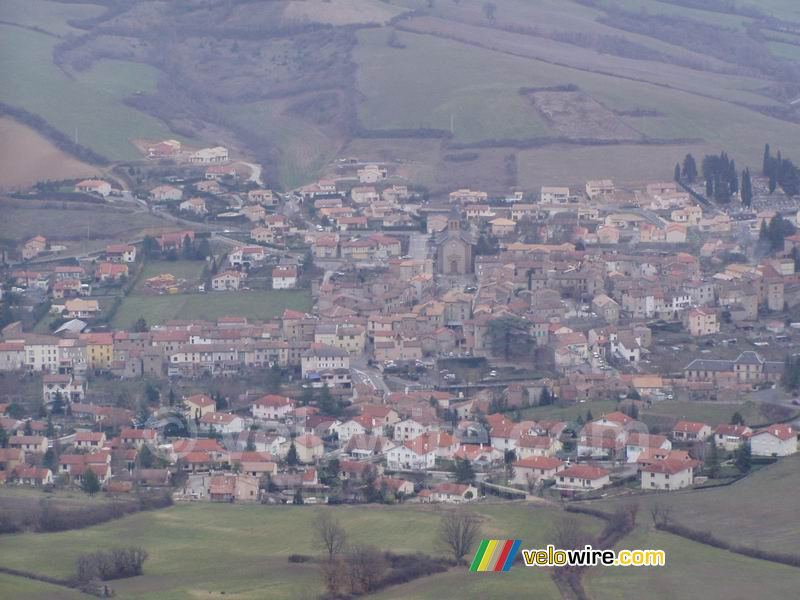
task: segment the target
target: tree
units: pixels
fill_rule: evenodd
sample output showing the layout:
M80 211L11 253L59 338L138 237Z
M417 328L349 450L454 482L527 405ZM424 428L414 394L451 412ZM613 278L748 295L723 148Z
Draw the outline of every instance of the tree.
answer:
M292 441L288 450L286 459L289 466L295 466L299 464L299 460L296 447L294 441Z
M543 406L551 405L553 402L553 397L550 391L547 387L544 387L540 395L539 400L539 404Z
M748 167L742 171L741 180L741 198L743 206L747 207L751 207L753 193L752 190L752 183Z
M470 553L472 548L480 538L480 522L476 514L459 509L447 511L440 520L437 542L452 555L456 563L463 564L465 556Z
M687 154L684 159L683 164L682 174L684 179L690 183L690 184L694 182L697 176L697 168L696 163L694 158L691 154Z
M769 182L768 186L769 192L770 194L774 193L777 187L777 175L775 172L771 172L769 176Z
M356 595L365 594L376 589L379 583L384 577L388 568L384 555L374 546L360 544L351 548L346 555L344 562L346 566L351 594Z
M732 416L730 422L730 424L735 425L744 425L745 421L740 412L736 411Z
M751 448L749 443L743 443L737 450L735 454L735 463L736 467L741 473L745 473L749 472L752 466L752 457Z
M771 165L772 159L770 150L770 146L767 142L765 145L763 157L762 170L762 176L769 176L771 172Z
M486 2L483 6L483 11L485 16L487 20L491 21L495 21L496 17L496 12L497 8L495 4L491 2Z
M152 468L154 464L156 458L148 445L144 444L141 448L138 454L138 462L140 468Z
M304 501L302 493L301 488L297 488L293 497L292 504L295 505L303 505Z
M93 470L88 467L85 471L81 484L81 489L83 491L91 496L100 491L101 487L99 479Z
M142 243L143 255L147 258L157 258L160 254L160 246L158 242L154 237L150 236L145 236Z
M676 163L675 165L674 172L674 181L679 182L681 178L681 170L680 163Z
M183 239L182 245L182 249L181 253L183 258L187 260L191 260L194 256L194 252L193 245L191 237L187 234Z
M50 405L50 410L51 414L62 415L64 412L64 408L65 404L61 392L57 391L54 396L52 403Z
M561 518L556 523L552 535L552 543L556 548L566 550L572 550L582 548L591 541L591 537L583 528L580 522L575 518L571 516Z
M533 339L530 334L529 323L523 319L510 314L490 320L488 329L490 345L493 354L501 356L506 360L516 357L520 358L529 356L534 345Z
M466 459L457 458L455 462L455 477L457 482L463 484L472 483L475 479L475 473L470 461Z
M715 478L719 475L720 469L720 463L718 450L713 438L713 436L709 436L709 438L706 442L707 448L705 460L705 469L711 478Z
M0 423L0 448L6 448L8 445L8 435L4 427Z
M150 331L146 321L143 317L139 317L134 323L132 328L134 332L145 332Z
M42 461L42 465L52 471L55 471L57 466L58 466L55 454L53 448L48 448L43 457Z
M176 402L176 395L173 389L171 388L170 388L168 396L168 403L170 407L175 406Z
M24 435L29 436L33 435L33 433L32 424L30 419L27 419L25 423L23 430Z
M345 530L339 521L335 519L328 509L318 515L314 520L312 525L313 529L314 542L327 554L328 560L332 560L334 556L339 554L343 551L347 538Z
M148 383L145 390L145 396L146 402L150 405L158 405L160 402L160 393L157 387L150 383Z

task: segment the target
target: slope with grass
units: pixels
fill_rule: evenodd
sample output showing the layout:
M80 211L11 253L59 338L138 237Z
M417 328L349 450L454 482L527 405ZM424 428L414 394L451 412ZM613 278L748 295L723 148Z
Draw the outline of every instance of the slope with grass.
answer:
M331 510L342 522L353 542L372 544L399 553L420 552L439 555L434 539L441 508L418 506L367 506L326 508L197 504L177 506L156 512L135 515L88 529L52 534L26 534L9 536L7 540L16 549L13 554L5 553L0 564L55 576L68 576L74 568L77 549L87 552L123 544L139 545L150 553L144 576L112 582L118 598L180 600L212 594L241 599L317 597L322 583L313 565L287 562L289 554L313 554L311 523L317 510ZM489 575L481 574L482 580L476 579L475 589L464 596L465 588L452 584L472 576L462 569L413 582L405 587L387 590L379 597L392 598L482 598L497 585L507 594L537 592L537 597L557 599L559 595L546 572L514 567L516 572L498 583ZM551 531L551 522L561 514L558 510L517 504L488 504L475 507L483 519L482 536L496 539L520 538L532 547L546 542ZM600 527L595 519L580 517L588 531L596 532Z
M749 476L731 485L707 490L694 490L664 494L649 494L637 497L641 507L640 513L642 520L650 520L648 509L657 502L671 509L670 521L680 525L695 528L699 531L709 531L715 536L728 542L776 552L800 554L800 525L796 517L800 508L800 497L797 493L800 483L800 456L792 456L781 459L775 464L760 469ZM593 506L604 510L613 508L619 502L623 503L631 499L593 502Z

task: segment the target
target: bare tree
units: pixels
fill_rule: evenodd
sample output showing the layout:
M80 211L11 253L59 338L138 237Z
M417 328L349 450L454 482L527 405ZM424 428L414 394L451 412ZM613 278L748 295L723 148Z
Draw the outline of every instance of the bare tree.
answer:
M556 523L553 534L553 545L558 549L563 549L567 550L583 548L589 542L591 538L583 529L579 521L573 517L564 517Z
M346 564L343 558L339 556L335 556L329 560L322 562L320 566L321 571L327 592L329 597L333 598L337 598L345 595L349 585L348 572Z
M387 562L380 550L371 545L357 545L349 549L345 557L346 572L349 578L350 592L355 595L363 594L374 590L379 582L384 578L388 568Z
M452 510L447 512L442 516L439 529L438 542L451 553L457 563L463 563L465 557L480 538L480 520L475 514L462 510Z
M313 523L313 529L315 542L328 554L328 560L331 561L335 555L341 553L346 542L346 533L340 522L331 515L330 511L323 511L317 515Z
M638 513L640 508L638 502L633 501L626 504L625 507L628 513L631 525L635 525Z

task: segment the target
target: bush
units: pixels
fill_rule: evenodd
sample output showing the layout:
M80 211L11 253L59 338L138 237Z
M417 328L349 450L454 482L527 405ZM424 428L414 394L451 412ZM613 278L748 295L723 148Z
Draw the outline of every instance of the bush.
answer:
M313 557L306 555L297 554L293 554L288 556L288 562L293 563L307 563L313 561Z
M143 571L143 565L148 556L146 551L137 547L129 547L125 548L117 548L107 551L99 551L95 553L79 556L77 564L77 579L81 582L86 582L98 579L105 581L141 575Z

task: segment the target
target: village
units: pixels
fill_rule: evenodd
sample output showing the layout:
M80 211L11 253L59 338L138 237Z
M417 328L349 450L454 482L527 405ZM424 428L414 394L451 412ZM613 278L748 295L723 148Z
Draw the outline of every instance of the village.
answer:
M799 206L786 199L771 207L767 193L714 205L678 170L675 181L618 186L611 180L588 180L585 185L509 191L505 196L461 188L439 198L396 175L382 163L343 159L332 177L285 193L265 187L253 165L234 161L223 146L188 152L172 139L147 147L148 162L134 180L76 180L58 192L141 208L171 224L157 231L87 252L74 252L60 241L36 234L5 259L2 291L5 310L0 345L2 379L0 481L3 485L78 489L122 495L149 488L169 491L177 501L289 504L479 502L486 497L553 502L721 485L798 451L800 360L791 352L800 338ZM173 313L151 312L154 301L172 309Z

